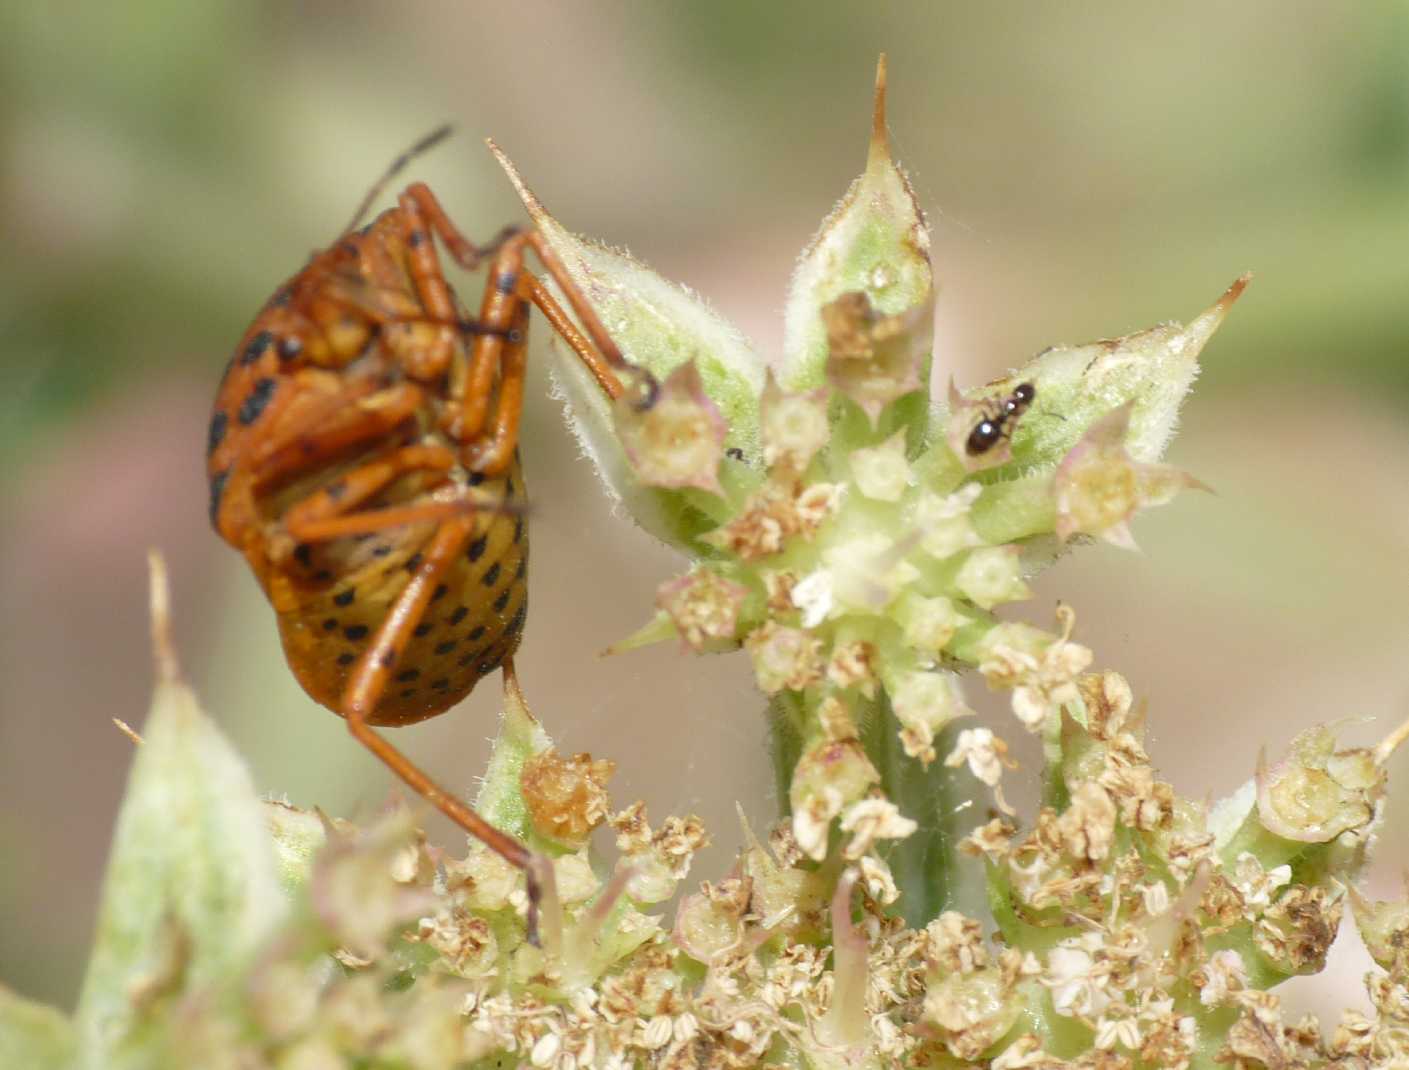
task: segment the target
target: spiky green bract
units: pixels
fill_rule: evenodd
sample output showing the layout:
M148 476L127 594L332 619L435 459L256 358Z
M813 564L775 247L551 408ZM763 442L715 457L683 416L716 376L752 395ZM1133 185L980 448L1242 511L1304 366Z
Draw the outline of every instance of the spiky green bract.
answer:
M228 998L223 982L241 972L278 924L285 908L263 805L257 797L247 767L200 708L193 692L178 676L173 656L159 657L156 690L115 829L93 947L76 1014L82 1065L97 1070L147 1066L182 1005L199 994L204 998ZM164 645L165 620L157 620L158 646Z
M827 363L832 349L819 311L846 293L863 293L877 311L888 316L933 304L929 229L907 176L891 157L885 120L886 68L883 60L878 70L866 168L829 215L799 259L785 309L783 355L780 371L781 385L794 393L820 387L827 379ZM928 381L930 354L926 345L911 391ZM923 423L923 412L912 416Z
M529 815L521 788L520 780L525 762L536 754L546 751L551 745L551 741L542 726L529 710L515 681L506 686L499 730L489 764L476 799L476 809L493 825L520 839L526 838L531 830Z
M0 1066L33 1070L69 1070L73 1066L77 1051L77 1035L73 1023L57 1009L23 999L0 985Z

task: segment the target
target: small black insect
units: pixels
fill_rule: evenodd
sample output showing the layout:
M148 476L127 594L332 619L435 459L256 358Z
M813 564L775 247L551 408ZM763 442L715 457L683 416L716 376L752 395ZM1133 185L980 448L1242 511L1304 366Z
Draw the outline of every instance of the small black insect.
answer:
M987 452L1013 433L1011 425L1029 408L1035 399L1035 387L1030 383L1021 383L1012 392L997 403L996 410L985 416L970 432L965 443L967 455L977 456Z

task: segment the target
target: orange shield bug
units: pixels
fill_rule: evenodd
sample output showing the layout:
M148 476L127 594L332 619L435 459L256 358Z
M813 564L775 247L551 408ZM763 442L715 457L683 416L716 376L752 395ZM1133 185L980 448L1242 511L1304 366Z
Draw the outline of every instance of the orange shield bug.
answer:
M535 230L507 228L483 247L472 244L451 222L429 187L414 182L399 195L398 204L357 230L371 203L406 163L450 133L442 127L401 156L369 193L349 228L274 293L239 341L216 397L207 444L211 520L219 535L244 555L276 612L286 657L301 685L314 699L346 718L352 734L421 795L516 866L528 868L530 851L438 785L372 727L409 724L445 712L497 668L510 679L526 613L527 542L517 444L523 396L529 305L538 305L613 400L629 386L652 381L628 364L556 256ZM443 273L435 241L467 271L489 260L489 275L477 317L460 306ZM586 337L524 262L530 249L566 295Z

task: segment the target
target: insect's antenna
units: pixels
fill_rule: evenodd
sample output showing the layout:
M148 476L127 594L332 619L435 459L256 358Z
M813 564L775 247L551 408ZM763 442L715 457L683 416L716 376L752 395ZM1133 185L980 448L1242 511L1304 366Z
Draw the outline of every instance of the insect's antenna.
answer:
M374 202L380 197L389 183L412 161L436 146L453 132L453 126L447 123L438 127L420 139L394 159L388 168L365 195L349 225L345 228L344 233L354 230L361 222Z

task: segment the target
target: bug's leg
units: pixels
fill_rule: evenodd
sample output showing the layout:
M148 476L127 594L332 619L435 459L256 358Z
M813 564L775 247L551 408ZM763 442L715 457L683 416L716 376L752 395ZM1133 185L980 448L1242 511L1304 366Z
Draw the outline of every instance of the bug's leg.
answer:
M424 403L425 393L416 384L403 382L379 391L370 382L343 384L339 389L328 391L305 390L298 392L294 403L279 414L278 422L270 427L250 461L257 482L267 484L327 462L364 443L382 440L411 418Z
M512 465L517 447L523 403L528 333L528 306L520 303L509 339L502 351L500 375L496 401L488 435L473 442L467 454L467 467L490 478L501 476Z
M476 526L470 518L453 518L440 525L423 552L422 561L388 613L377 634L354 667L339 704L352 734L410 787L466 831L490 847L512 865L530 874L530 938L536 941L537 882L532 878L532 852L522 842L494 827L460 799L440 787L411 760L367 723L387 687L394 667L424 615L437 584L470 541Z
M562 291L596 348L595 354L585 345L574 344L573 338L564 331L564 338L603 385L603 389L614 399L622 394L618 375L608 374L608 379L618 379L618 387L614 392L598 369L602 362L616 373L633 369L609 334L597 313L582 291L571 278L561 260L539 231L531 231L526 237L548 274ZM533 279L536 289L532 297L556 328L567 316L544 288Z
M456 462L454 452L443 446L410 445L401 448L358 467L322 487L289 508L284 517L285 530L298 542L315 542L384 530L390 527L463 517L469 513L506 511L510 508L496 499L466 493L457 498L424 502L414 505L367 509L358 508L396 479L414 472L429 473L432 488L448 481L446 475Z
M552 327L583 363L609 398L615 400L623 394L624 388L612 365L598 352L581 332L539 279L525 271L524 285L531 300L542 311Z

